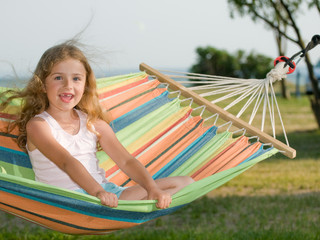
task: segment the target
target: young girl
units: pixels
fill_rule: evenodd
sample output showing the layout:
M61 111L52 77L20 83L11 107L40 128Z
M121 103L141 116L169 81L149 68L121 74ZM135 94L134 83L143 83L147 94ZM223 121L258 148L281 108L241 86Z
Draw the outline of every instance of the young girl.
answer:
M108 124L107 119L99 104L94 74L84 54L73 43L67 42L48 49L41 58L30 81L25 89L12 95L8 101L18 97L23 99L23 105L21 113L15 123L21 132L18 141L19 146L28 152L37 181L90 194L99 198L102 204L112 207L117 207L118 199L131 200L153 199L158 200L156 206L160 208L167 208L170 204L172 195L194 181L190 178L185 176L159 179L154 181L143 165L130 154L121 144ZM109 155L124 173L139 184L128 188L120 187L106 180L104 171L99 168L96 156L97 145Z

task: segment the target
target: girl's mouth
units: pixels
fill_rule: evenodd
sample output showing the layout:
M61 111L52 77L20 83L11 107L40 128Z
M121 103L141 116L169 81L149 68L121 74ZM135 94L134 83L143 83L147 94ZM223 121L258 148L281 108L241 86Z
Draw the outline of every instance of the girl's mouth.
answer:
M74 95L70 94L60 94L59 96L62 102L68 103L73 99Z

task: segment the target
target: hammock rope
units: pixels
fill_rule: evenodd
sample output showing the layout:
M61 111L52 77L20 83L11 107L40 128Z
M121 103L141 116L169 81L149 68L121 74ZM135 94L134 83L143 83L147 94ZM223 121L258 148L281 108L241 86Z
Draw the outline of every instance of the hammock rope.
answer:
M224 110L228 110L236 105L240 103L244 106L235 114L237 118L240 118L249 108L252 103L255 102L253 109L252 109L248 123L252 124L261 106L262 115L260 129L263 132L266 126L266 117L269 116L271 130L273 138L276 138L276 115L279 120L281 127L281 132L283 135L287 146L290 146L279 107L275 95L273 87L273 83L287 77L286 76L289 69L285 62L280 62L268 73L265 79L250 79L232 78L217 76L212 76L204 74L200 74L174 71L161 70L161 72L175 73L177 75L166 75L169 77L175 79L195 79L199 81L189 81L191 80L183 81L179 80L178 82L182 84L186 84L188 89L195 91L201 91L210 89L210 91L201 92L197 94L202 97L207 98L217 95L218 97L211 101L211 103L216 104L231 99L231 101L227 106L223 107ZM187 86L191 84L196 84L200 86ZM274 105L277 107L275 112Z

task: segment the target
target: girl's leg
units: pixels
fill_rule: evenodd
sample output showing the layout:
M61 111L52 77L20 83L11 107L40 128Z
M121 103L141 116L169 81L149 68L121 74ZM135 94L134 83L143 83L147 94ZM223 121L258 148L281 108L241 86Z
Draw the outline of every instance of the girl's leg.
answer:
M171 196L186 186L190 184L195 181L190 177L186 176L178 176L174 177L169 177L155 180L155 181L161 190L168 192ZM134 185L136 186L129 187L122 192L119 199L122 200L140 200L147 199L147 191L139 185Z

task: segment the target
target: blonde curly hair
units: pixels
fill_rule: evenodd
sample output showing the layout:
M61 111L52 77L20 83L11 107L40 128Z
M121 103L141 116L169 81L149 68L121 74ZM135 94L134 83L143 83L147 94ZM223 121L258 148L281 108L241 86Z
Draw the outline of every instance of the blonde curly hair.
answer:
M86 82L83 97L75 108L80 110L87 114L87 128L99 136L99 134L93 130L92 125L96 120L101 119L107 122L109 122L107 115L102 109L99 103L99 99L96 87L96 80L91 67L87 59L81 50L76 46L74 41L71 40L52 47L45 51L39 61L33 74L26 87L22 90L9 90L1 94L8 96L5 101L2 101L0 110L5 108L13 99L20 98L21 100L21 110L16 119L9 126L8 131L10 132L17 127L19 131L19 135L17 139L17 143L22 150L26 151L26 144L27 138L26 123L36 115L41 113L47 109L49 105L48 99L44 89L45 80L49 76L54 65L69 58L79 60L83 65L86 71Z

